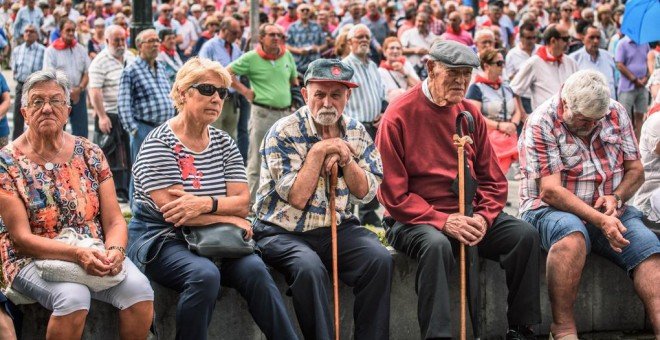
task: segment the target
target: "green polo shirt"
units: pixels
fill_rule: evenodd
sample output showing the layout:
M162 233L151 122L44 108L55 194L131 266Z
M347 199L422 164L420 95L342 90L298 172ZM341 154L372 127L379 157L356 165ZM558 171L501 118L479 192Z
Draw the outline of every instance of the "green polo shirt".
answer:
M274 61L266 60L260 57L257 52L253 50L243 55L229 65L233 73L240 75L244 75L249 78L251 87L255 94L254 102L260 104L278 108L290 107L291 103L290 81L297 77L297 72L295 63L292 54L288 51L280 58Z

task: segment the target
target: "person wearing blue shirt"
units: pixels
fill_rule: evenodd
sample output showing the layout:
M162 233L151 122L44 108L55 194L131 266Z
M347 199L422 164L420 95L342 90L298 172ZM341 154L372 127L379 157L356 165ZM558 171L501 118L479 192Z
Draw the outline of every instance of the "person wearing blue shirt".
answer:
M616 100L615 77L616 64L613 57L608 51L599 48L600 40L602 39L601 32L596 26L588 25L583 32L583 47L568 55L577 63L580 70L592 69L599 72L604 75L608 83L611 98Z
M18 43L22 43L22 39L21 39L23 31L28 24L33 24L38 27L41 27L44 19L44 15L40 8L35 7L36 0L27 0L26 5L21 8L17 13L13 29L13 35L18 41Z
M10 106L10 95L9 88L5 79L1 73L0 75L0 138L0 148L1 148L8 144L9 127L8 125L7 116L6 116Z

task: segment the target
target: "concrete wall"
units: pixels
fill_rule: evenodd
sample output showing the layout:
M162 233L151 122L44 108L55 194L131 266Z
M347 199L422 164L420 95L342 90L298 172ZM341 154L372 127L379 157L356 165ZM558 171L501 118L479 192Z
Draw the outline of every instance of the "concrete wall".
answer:
M650 330L643 307L633 290L632 282L622 270L599 256L590 254L582 279L576 307L576 316L580 332L623 330ZM414 281L417 264L403 255L394 253L395 267L391 299L392 307L390 329L391 339L419 339L419 331L416 317L417 299L414 289ZM481 283L482 327L484 339L501 339L506 331L506 287L504 273L495 262L483 260L480 278ZM246 303L235 290L224 287L215 310L209 334L211 339L265 339L247 311ZM84 338L98 340L117 339L118 318L114 307L94 300L87 322ZM153 284L156 294L156 330L161 339L173 339L175 310L178 296L174 291ZM23 331L25 339L43 339L49 314L47 310L35 304L21 307L25 314ZM353 297L351 287L341 286L341 308L342 339L351 339L353 326L352 315ZM541 271L541 302L543 323L537 327L537 334L548 334L551 317L545 275L545 256L542 256ZM456 288L452 296L452 308L458 313L458 278L455 274L450 280ZM274 279L284 296L287 287L281 274L273 272ZM296 321L290 298L284 297L292 319ZM458 329L458 317L454 317L454 331Z

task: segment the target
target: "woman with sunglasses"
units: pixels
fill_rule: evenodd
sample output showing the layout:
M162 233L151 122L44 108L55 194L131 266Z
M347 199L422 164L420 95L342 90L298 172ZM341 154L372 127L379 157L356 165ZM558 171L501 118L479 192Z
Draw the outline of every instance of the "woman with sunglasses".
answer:
M135 187L135 200L132 219L129 225L129 256L142 266L143 271L151 280L180 293L176 311L176 339L207 339L207 333L221 285L234 288L246 299L250 313L268 339L297 339L296 334L286 311L281 295L261 258L255 254L236 259L223 259L218 266L210 259L198 255L190 251L181 231L181 226L195 227L218 223L229 223L244 230L247 238L252 238L252 228L247 220L249 196L246 174L242 158L235 143L228 134L209 125L218 119L231 82L230 74L218 62L195 57L185 63L178 73L170 95L179 113L150 133L143 143L133 168Z
M502 82L502 74L505 63L503 56L498 50L490 49L480 53L481 73L477 75L475 81L468 89L466 98L479 107L488 126L491 144L498 157L499 164L502 172L506 174L512 162L518 160L517 143L517 128L520 123L522 110L515 99L512 89Z

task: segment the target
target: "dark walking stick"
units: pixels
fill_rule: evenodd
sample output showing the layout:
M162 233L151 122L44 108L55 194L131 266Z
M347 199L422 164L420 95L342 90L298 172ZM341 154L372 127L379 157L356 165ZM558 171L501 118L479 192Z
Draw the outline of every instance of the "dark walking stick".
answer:
M466 183L465 179L466 173L465 153L464 148L465 144L472 144L473 141L469 135L463 136L461 124L464 118L468 121L468 132L473 132L474 128L473 118L469 112L463 111L457 116L456 123L456 129L457 133L453 136L454 143L457 147L458 161L458 185L459 207L459 212L462 216L466 214ZM466 249L465 245L461 242L459 258L460 266L460 339L465 340L467 337L466 314L467 296L467 290Z
M335 210L336 204L336 191L338 176L338 169L336 163L332 166L330 180L330 189L329 208L331 212L331 233L332 255L333 294L334 296L334 312L335 340L339 340L340 327L339 312L338 265L337 252L338 254L337 239L337 219Z

